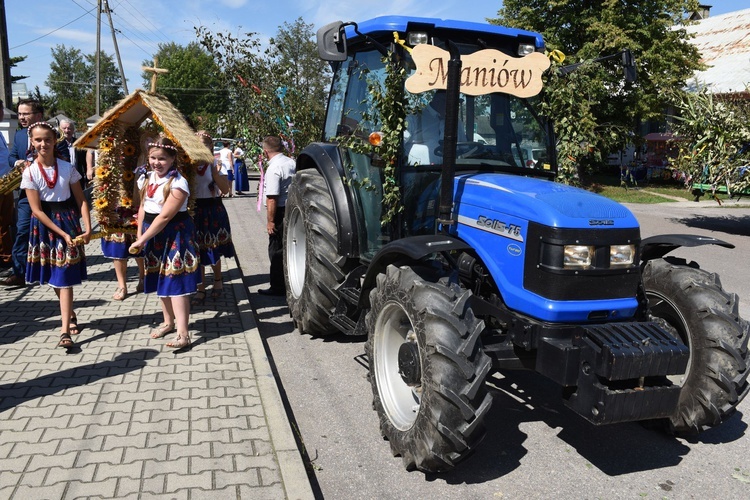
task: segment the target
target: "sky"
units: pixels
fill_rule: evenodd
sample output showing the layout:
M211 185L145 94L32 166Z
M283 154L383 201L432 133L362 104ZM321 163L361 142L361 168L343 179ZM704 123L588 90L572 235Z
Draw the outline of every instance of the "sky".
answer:
M363 2L355 0L278 0L274 1L246 0L108 0L116 33L116 38L129 92L144 86L141 76L141 66L157 52L159 43L174 42L183 46L196 39L195 26L204 26L213 31L240 35L250 32L255 33L262 42L274 36L285 22L292 23L298 18L314 26L314 30L332 21L361 21L383 15L402 15L485 22L487 18L495 18L502 5L502 0L384 0L377 2ZM57 45L79 49L84 55L96 52L96 0L5 0L10 56L27 56L26 60L12 69L12 76L25 75L29 78L21 80L31 92L36 85L46 94L47 89L44 83L50 71L51 49ZM710 1L712 16L747 8L747 0ZM101 49L114 57L115 52L107 14L102 14Z

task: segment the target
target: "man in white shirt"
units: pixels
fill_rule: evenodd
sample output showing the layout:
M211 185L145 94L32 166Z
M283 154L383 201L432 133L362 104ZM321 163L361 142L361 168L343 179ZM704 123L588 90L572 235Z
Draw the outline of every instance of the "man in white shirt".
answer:
M219 152L219 159L222 165L226 170L228 174L228 178L231 182L228 196L233 198L233 187L234 183L233 166L233 160L232 151L229 147L229 142L222 142L222 147Z
M285 295L285 287L283 263L283 223L288 190L289 186L296 171L296 162L282 153L283 147L281 139L276 136L267 136L263 141L262 146L264 155L269 159L264 177L264 191L266 199L267 215L267 231L269 235L269 244L268 248L270 263L269 281L271 286L258 292L264 295L273 295L278 296Z

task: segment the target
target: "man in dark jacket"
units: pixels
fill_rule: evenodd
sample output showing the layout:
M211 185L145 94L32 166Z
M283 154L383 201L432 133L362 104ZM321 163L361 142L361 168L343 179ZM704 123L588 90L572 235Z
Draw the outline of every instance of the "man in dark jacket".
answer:
M29 231L31 214L31 210L24 190L20 190L19 197L16 206L17 219L16 224L16 234L12 250L13 266L13 273L0 280L0 285L7 286L25 286L25 278L26 260L28 249ZM28 130L29 125L43 120L44 109L40 102L32 99L18 101L18 116L21 127L15 134L13 144L9 156L8 163L11 168L15 166L16 161L31 158L33 152L29 141Z
M61 138L56 147L58 156L62 159L72 164L78 171L81 175L81 186L85 189L88 182L86 171L86 150L72 147L76 139L76 130L75 123L71 120L66 118L61 120L59 125L61 133Z

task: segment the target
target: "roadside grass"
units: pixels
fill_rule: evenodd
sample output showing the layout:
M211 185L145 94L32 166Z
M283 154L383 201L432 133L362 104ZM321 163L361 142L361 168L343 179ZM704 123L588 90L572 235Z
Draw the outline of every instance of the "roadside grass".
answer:
M666 203L677 201L694 201L694 195L681 184L672 182L643 182L636 185L623 186L618 175L596 174L585 179L583 186L586 189L621 203L641 203L645 204ZM718 200L727 200L726 194L718 194ZM712 198L709 193L700 199L707 200Z

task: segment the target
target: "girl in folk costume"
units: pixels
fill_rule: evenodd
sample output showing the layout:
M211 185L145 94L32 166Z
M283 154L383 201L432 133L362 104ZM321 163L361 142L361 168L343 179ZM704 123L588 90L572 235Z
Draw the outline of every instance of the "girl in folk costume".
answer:
M81 175L70 163L55 158L56 134L52 126L45 122L38 122L29 126L28 131L31 144L37 153L36 159L22 174L21 188L25 190L32 213L30 225L29 244L26 271L26 282L48 284L53 287L59 300L62 321L61 334L58 346L66 349L74 346L71 335L78 333L76 317L73 307L73 286L80 284L87 278L85 257L82 245L76 244L75 240L79 235L84 243L88 243L91 235L91 224L90 213L80 183ZM82 231L79 220L82 216L86 230Z
M122 301L128 296L127 283L127 268L128 258L134 256L129 254L129 248L132 242L135 238L130 234L119 232L107 235L102 238L101 243L102 252L104 257L112 259L118 285L115 292L112 296L112 300ZM136 293L143 292L143 281L145 273L144 260L140 254L135 256L138 268L139 279L136 288Z
M148 145L148 162L152 171L141 178L141 202L138 214L137 238L130 247L130 252L135 255L142 249L145 255L146 271L144 286L144 293L156 292L161 301L164 323L151 331L151 338L159 339L176 330L176 337L165 345L175 348L183 348L190 345L188 326L189 322L190 297L196 290L199 277L198 269L199 263L197 249L193 238L194 228L193 222L187 211L189 188L187 181L176 167L177 148L169 138L162 138Z
M135 255L129 254L129 248L135 240L135 236L128 233L113 233L102 238L102 252L105 257L112 259L118 285L112 297L113 300L122 301L128 296L127 281L127 270L128 258L135 257L139 276L135 291L141 294L144 290L143 282L145 274L145 265L142 251ZM133 170L134 178L132 205L137 213L140 202L140 184L149 170L148 165L148 143L156 141L159 137L151 131L141 134L138 161L139 166Z
M134 256L129 253L129 248L135 239L134 235L122 232L118 232L106 235L101 240L101 248L104 257L112 259L118 285L116 290L112 297L113 300L122 301L128 296L127 283L127 265L129 257L135 257L138 269L138 275L139 277L135 292L140 294L144 289L143 281L145 274L145 267L142 252ZM133 207L138 207L140 202L140 195L137 183L139 177L147 172L147 166L144 165L134 170L134 174L132 204Z
M205 266L211 265L213 272L213 286L211 292L213 299L221 296L223 288L221 269L221 257L234 257L235 252L231 237L229 218L220 196L229 192L230 182L227 177L227 171L220 161L198 167L195 180L196 186L196 202L194 216L196 231L196 238L200 252L201 272L202 282L198 286L198 290L191 302L192 305L198 305L203 303L206 297ZM195 134L199 136L208 149L212 151L212 139L207 133L201 131Z

